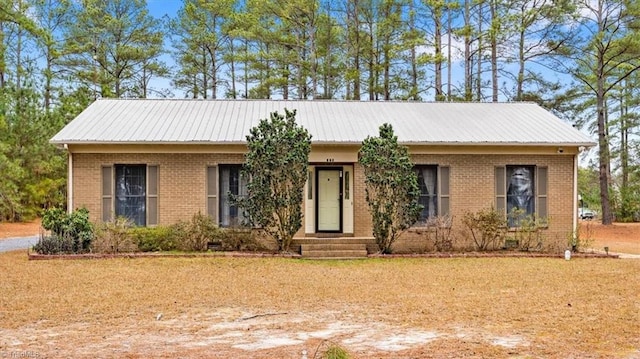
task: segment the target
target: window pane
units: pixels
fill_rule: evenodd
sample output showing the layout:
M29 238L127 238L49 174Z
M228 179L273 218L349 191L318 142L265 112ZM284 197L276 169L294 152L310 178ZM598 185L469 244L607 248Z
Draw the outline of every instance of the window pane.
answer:
M350 173L351 172L347 171L345 173L345 199L350 199Z
M308 177L307 181L308 191L308 199L311 200L313 199L313 194L312 196L313 190L313 173L312 171L308 171Z
M535 183L534 178L535 168L532 166L506 166L506 172L508 185L507 188L507 214L510 227L518 226L518 221L525 217L532 216L535 212Z
M420 195L419 202L423 207L419 221L421 222L425 222L429 219L438 216L438 196L437 191L438 187L437 180L437 166L415 166L414 169L418 178L418 183L420 190Z
M102 169L102 221L106 222L110 221L113 213L112 204L113 206L112 185L113 187L113 172L111 166L103 166Z
M247 193L247 181L241 176L241 165L220 165L220 174L219 178L220 198L219 204L220 220L219 222L220 226L232 226L241 225L244 219L241 208L231 202L232 196L244 197Z
M136 224L142 226L146 225L146 165L115 165L116 175L116 183L115 190L116 194L115 209L116 216L126 217Z

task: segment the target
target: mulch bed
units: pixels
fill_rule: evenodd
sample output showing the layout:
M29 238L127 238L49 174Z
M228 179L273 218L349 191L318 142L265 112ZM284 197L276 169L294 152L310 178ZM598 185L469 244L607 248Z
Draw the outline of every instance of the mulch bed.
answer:
M530 252L508 251L490 251L486 252L440 252L421 254L372 254L367 257L371 258L564 258L565 257L564 253L550 253ZM616 254L592 253L572 252L571 254L571 258L609 258L616 259L620 257Z
M202 258L210 257L214 258L218 257L263 258L304 258L300 254L294 253L262 252L236 252L231 251L227 252L180 253L154 252L114 253L59 254L53 255L48 255L28 252L28 260L51 260L55 259L72 260L91 259L134 258ZM507 251L496 251L494 252L463 252L459 253L453 252L442 252L418 254L370 254L366 258L392 259L393 258L564 258L564 254L550 253L525 252ZM572 253L570 258L605 258L618 259L619 255L598 253Z

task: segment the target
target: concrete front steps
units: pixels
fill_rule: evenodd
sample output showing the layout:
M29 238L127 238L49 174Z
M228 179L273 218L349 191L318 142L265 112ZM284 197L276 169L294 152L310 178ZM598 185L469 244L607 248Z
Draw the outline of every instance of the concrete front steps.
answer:
M329 258L334 259L357 258L366 258L368 253L365 244L301 244L301 256L304 258Z
M303 258L309 258L320 259L318 258L335 259L366 258L368 253L368 247L375 244L372 238L359 238L351 237L329 238L307 238L295 239L292 243L292 250L300 253Z

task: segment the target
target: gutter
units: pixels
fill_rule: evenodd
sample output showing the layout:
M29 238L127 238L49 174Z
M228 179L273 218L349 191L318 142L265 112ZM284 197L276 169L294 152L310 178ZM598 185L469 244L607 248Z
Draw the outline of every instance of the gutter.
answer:
M67 201L67 212L70 213L73 211L73 159L73 155L70 151L66 151L68 152L68 166ZM68 146L64 143L64 148L68 150Z
M574 172L573 181L573 208L571 212L573 213L573 218L572 220L573 226L572 241L576 239L578 235L578 225L577 221L578 213L577 214L578 206L578 157L581 151L573 156L574 167L573 172Z
M593 147L597 144L593 142L566 142L561 143L541 142L439 142L423 142L409 141L407 142L399 141L399 144L407 146L500 146L529 147L535 146L544 147L581 147L588 148ZM247 141L77 141L51 140L50 143L67 148L67 145L246 145ZM326 145L345 146L362 145L361 141L312 141L312 145Z

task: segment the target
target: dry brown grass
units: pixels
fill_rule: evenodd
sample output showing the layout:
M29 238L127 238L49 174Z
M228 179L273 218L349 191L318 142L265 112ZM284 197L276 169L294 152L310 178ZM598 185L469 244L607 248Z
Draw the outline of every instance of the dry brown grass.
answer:
M136 259L28 261L24 252L0 253L0 354L32 352L52 357L230 357L274 357L299 358L303 348L311 353L326 340L339 344L358 358L379 357L544 357L569 358L614 357L627 358L640 356L640 261L607 259L454 259L409 259L342 261L310 261L276 258L144 258Z

